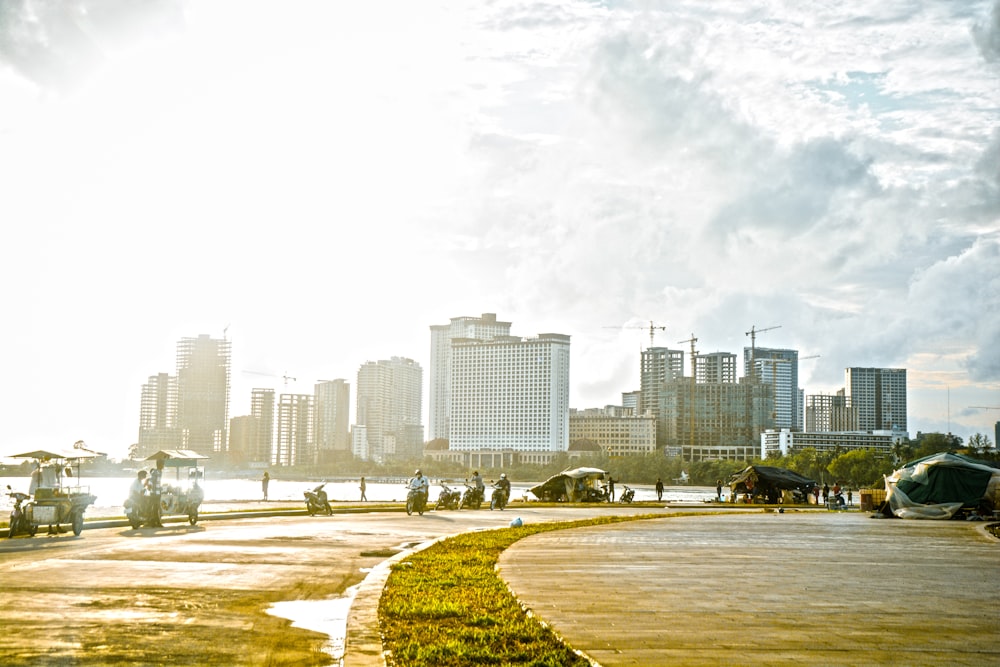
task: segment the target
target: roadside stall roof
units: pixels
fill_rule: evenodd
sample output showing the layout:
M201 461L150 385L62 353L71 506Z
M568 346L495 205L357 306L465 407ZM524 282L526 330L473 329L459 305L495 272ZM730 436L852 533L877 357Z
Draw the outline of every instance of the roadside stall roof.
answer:
M563 495L571 497L574 486L573 480L586 479L602 479L607 473L603 470L591 467L581 467L561 472L551 477L544 482L529 489L535 496L541 499L552 498L557 498Z
M146 461L154 461L163 460L165 466L170 465L174 466L193 465L199 460L204 460L210 458L199 454L192 450L161 450L145 458Z
M31 451L12 455L10 458L54 459L65 459L69 460L73 459L92 458L101 456L101 454L87 450L74 449L72 450L47 449L39 449Z
M788 469L770 466L756 466L748 466L748 467L734 474L729 481L729 486L733 488L751 478L759 486L768 486L783 490L790 490L816 487L816 482L795 472Z

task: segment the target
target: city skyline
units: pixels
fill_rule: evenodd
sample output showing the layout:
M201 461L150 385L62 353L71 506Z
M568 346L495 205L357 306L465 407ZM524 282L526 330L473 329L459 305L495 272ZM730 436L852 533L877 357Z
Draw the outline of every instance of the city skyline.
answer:
M598 3L570 0L483 5L440 0L352 5L304 0L292 10L260 1L116 3L81 2L11 4L0 24L0 214L5 222L1 408L8 415L0 455L29 448L68 446L77 441L121 457L136 437L138 395L153 373L169 368L177 339L206 333L232 342L230 415L248 414L252 387L307 394L320 380L353 379L360 364L397 355L418 361L430 374L428 327L490 311L526 332L559 332L572 337L571 407L619 405L621 393L639 389L641 349L663 347L739 353L755 328L760 347L799 350L799 384L809 395L839 390L846 367L907 369L909 431L992 434L1000 415L1000 89L1000 0L867 2Z

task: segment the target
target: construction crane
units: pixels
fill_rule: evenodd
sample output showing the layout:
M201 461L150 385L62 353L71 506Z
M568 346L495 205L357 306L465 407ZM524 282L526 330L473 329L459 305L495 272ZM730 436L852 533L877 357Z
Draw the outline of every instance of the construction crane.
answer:
M655 325L653 321L649 321L648 329L650 338L650 347L653 347L654 339L654 335L657 330L661 331L665 331L667 327ZM604 328L625 329L647 329L647 327L643 325L632 325L634 326L610 327L606 327Z
M969 406L969 409L994 410L1000 410L1000 406Z
M692 332L690 339L679 341L677 344L690 343L691 349L691 389L689 410L690 452L691 462L694 462L694 438L695 430L694 426L695 418L695 408L694 404L695 400L696 380L696 360L697 352L695 346L698 339Z
M755 340L757 334L776 329L781 327L781 325L777 325L758 330L754 324L749 331L744 334L751 337L751 360L750 367L755 379L760 380L756 378L755 357Z
M283 379L285 385L287 386L289 381L297 382L297 378L289 375L286 373L282 375L275 375L271 373L260 372L248 370L244 370L243 373L247 374L256 375L275 378L279 377Z

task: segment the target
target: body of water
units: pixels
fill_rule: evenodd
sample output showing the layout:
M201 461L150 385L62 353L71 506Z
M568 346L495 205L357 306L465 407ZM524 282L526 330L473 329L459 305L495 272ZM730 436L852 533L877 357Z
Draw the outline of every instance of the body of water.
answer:
M88 477L84 471L83 476L74 482L86 487L97 497L94 505L86 511L92 516L120 515L134 476ZM205 493L205 502L221 502L262 500L261 479L212 478L210 473L208 478L200 482ZM321 481L283 480L279 476L271 478L268 491L269 501L303 501L303 493L315 487ZM368 480L366 492L367 500L375 502L405 501L406 491L403 481L389 483ZM713 499L715 491L714 487L687 486L672 486L665 489L663 500L667 502L700 502ZM341 480L328 482L325 489L331 501L360 501L359 479L345 481ZM20 477L0 477L0 488L5 493L8 484L16 491L28 492L30 477ZM511 499L536 499L528 490L539 482L512 482ZM635 501L656 501L653 485L629 485L635 492ZM176 480L169 469L164 474L163 483L187 487L188 480ZM435 502L441 490L440 479L431 478L430 500ZM462 480L446 480L451 489L464 490ZM13 500L4 494L0 506L9 510L13 504ZM616 486L616 499L625 487L619 482ZM487 485L487 499L491 489Z

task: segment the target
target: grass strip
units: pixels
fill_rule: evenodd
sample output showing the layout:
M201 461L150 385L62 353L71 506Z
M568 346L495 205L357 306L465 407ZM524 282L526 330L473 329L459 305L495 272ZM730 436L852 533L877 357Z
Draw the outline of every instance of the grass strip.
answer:
M567 522L543 523L462 534L442 541L394 565L382 593L379 604L379 621L388 663L397 667L442 667L476 665L578 666L585 667L591 663L564 644L547 626L528 616L495 571L501 551L526 536L549 531L643 519L662 518L664 514L604 517Z

